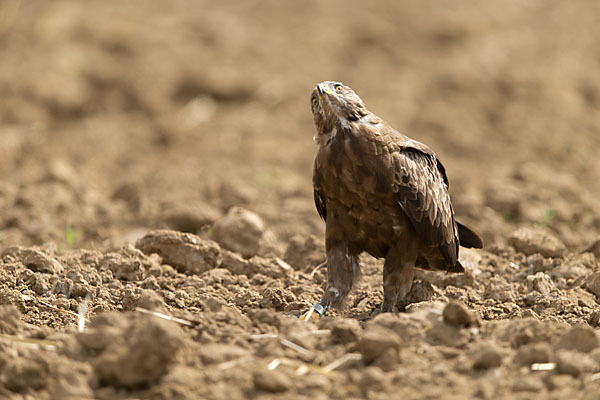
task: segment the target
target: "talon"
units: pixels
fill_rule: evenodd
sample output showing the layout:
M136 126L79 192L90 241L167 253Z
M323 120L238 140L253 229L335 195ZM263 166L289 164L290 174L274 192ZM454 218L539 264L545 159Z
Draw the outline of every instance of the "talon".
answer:
M314 319L323 317L323 316L327 310L327 308L323 306L320 302L319 302L310 307L311 308L299 318L302 319L305 321L312 319L310 318Z

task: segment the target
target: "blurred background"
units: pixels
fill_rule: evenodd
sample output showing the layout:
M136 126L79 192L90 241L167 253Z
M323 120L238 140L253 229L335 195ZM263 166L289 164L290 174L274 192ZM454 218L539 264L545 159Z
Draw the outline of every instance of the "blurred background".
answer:
M600 227L600 73L600 3L596 1L383 1L368 3L343 0L290 2L262 1L82 1L0 0L0 249L15 243L26 245L54 242L80 247L108 247L122 244L147 228L166 227L195 232L202 231L235 204L260 213L283 247L294 234L322 236L323 228L312 203L312 164L316 149L308 96L317 82L336 79L352 87L372 110L402 132L433 147L447 168L455 208L460 219L482 233L488 244L500 243L519 225L535 225L554 232L571 248L581 249L597 238Z

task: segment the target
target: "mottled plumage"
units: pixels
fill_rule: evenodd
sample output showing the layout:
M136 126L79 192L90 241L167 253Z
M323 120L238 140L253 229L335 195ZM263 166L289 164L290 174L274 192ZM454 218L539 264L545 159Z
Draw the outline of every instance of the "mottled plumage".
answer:
M315 309L323 311L341 304L360 274L358 256L363 250L377 258L385 258L383 277L384 292L383 311L392 311L398 301L408 293L412 285L414 267L455 272L465 271L458 261L459 244L468 247L482 247L482 241L474 232L455 221L448 189L448 181L444 167L429 147L400 133L367 109L362 101L349 87L337 82L324 82L317 85L311 96L312 110L317 131L314 139L320 147L315 160L313 182L315 203L319 214L326 222L326 240L328 279L326 290Z

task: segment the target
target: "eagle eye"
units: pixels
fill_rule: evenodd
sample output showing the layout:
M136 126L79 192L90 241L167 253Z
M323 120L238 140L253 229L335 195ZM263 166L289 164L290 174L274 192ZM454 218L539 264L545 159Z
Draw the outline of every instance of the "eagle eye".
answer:
M311 103L312 101L312 105L314 106L316 105L318 100L317 99L316 97L313 97Z
M337 92L342 92L343 90L343 89L342 85L338 84L336 85L334 86L336 87L334 87Z

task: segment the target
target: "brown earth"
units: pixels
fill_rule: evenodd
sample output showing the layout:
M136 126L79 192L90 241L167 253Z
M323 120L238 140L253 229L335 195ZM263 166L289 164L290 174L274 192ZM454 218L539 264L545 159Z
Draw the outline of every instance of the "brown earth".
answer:
M305 1L301 2L217 1L3 1L0 9L0 398L19 399L455 398L597 398L600 391L600 157L600 4L594 1L400 2ZM486 249L460 251L466 274L419 273L404 312L376 315L382 299L381 261L363 256L363 281L344 309L312 323L297 319L321 294L326 272L314 268L324 261L323 226L312 204L313 129L308 97L316 82L333 79L347 83L359 93L370 109L402 131L434 148L446 166L457 216L484 236ZM142 310L152 310L177 319L165 320Z

